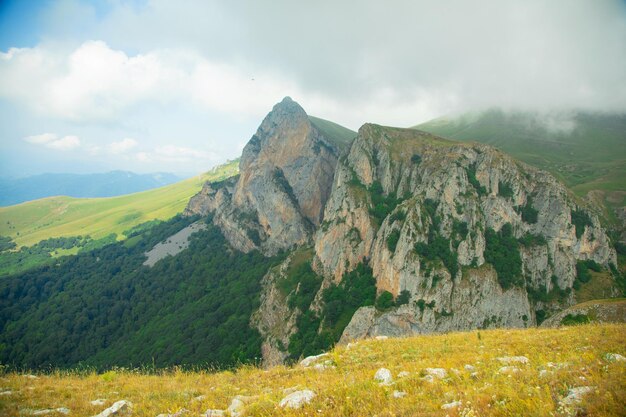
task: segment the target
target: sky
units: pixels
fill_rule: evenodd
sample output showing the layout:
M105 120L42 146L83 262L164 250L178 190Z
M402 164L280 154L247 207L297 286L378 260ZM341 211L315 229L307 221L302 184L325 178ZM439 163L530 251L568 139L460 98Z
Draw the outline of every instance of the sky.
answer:
M119 169L137 172L170 172L189 177L238 156L264 117L285 95L299 102L309 114L328 119L355 130L365 122L407 127L441 116L496 107L547 114L566 114L574 110L626 113L626 1L596 0L510 1L506 0L378 1L321 1L102 0L0 0L0 176L22 176L50 172L92 173Z

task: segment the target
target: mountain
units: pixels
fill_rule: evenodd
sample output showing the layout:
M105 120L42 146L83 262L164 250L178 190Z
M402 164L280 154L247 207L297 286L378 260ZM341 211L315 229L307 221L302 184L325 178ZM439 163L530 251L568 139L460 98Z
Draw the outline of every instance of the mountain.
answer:
M562 181L580 197L592 191L592 197L608 207L606 215L609 221L618 222L615 211L624 212L626 204L626 114L606 114L583 112L548 116L521 112L504 112L500 110L491 110L486 112L465 114L454 117L440 118L415 126L415 128L448 138L463 141L476 141L496 147L522 161L549 172Z
M110 197L138 192L160 187L180 181L178 177L172 174L168 173L138 174L126 171L112 171L107 173L87 174L68 174L52 173L42 174L24 178L14 179L0 178L0 206L8 206L46 197L57 196L66 196L79 198Z
M207 183L189 202L183 216L133 230L126 240L0 280L0 363L32 367L84 364L100 367L152 363L157 366L209 364L219 366L254 362L261 358L268 366L329 350L332 345L375 336L399 336L493 327L531 327L571 305L599 296L610 297L621 295L625 283L616 268L616 253L596 214L554 177L485 144L451 141L423 131L364 124L353 138L349 131L311 117L294 101L287 97L271 110L243 150L237 176ZM161 253L155 263L146 263L147 254ZM191 234L188 243L180 239Z
M322 220L323 211L330 192L336 165L341 153L347 149L348 141L345 128L340 131L330 124L319 119L310 119L299 105L288 97L273 108L272 112L264 119L256 133L243 149L240 165L240 175L218 184L207 184L199 195L192 198L185 213L205 215L212 211L214 223L219 226L233 247L246 252L260 246L265 254L273 254L308 242Z
M200 190L204 182L222 180L238 173L238 159L211 170L204 174L159 188L127 195L107 198L89 198L51 197L8 207L0 207L0 236L7 244L6 248L28 246L17 252L7 252L3 246L0 250L0 275L25 270L34 266L51 261L53 257L71 254L124 238L126 232L143 223L158 220L167 220L184 210L190 197Z
M187 213L211 215L232 246L245 252L257 249L269 255L296 247L300 248L264 278L260 309L252 319L264 338L263 352L266 363L275 363L322 350L335 341L379 335L401 335L494 326L521 327L532 325L576 299L574 287L580 288L579 271L587 271L587 263L600 266L610 278L605 292L616 293L609 269L616 267L616 254L596 216L585 208L562 184L545 172L519 162L490 146L455 142L420 131L365 124L345 154L339 155L334 148L319 146L320 138L308 123L303 110L289 99L274 107L244 151L239 178L228 184L208 185L190 201ZM290 171L292 166L316 166L323 164L335 166L333 176L316 177L319 187L308 186L310 169ZM323 216L306 216L310 201L320 202L314 208L323 207ZM286 135L292 140L288 149L280 149ZM324 154L307 151L318 147L329 150ZM375 307L375 300L381 296L388 300ZM403 304L393 308L399 297Z

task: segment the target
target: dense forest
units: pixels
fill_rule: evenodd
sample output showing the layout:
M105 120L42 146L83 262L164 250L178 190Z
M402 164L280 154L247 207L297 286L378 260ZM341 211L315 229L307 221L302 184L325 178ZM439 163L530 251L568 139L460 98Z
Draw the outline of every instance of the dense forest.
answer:
M142 265L145 259L144 252L197 219L177 217L171 220L134 233L127 241L114 243L87 253L61 259L58 263L38 268L0 280L0 363L20 368L92 366L98 368L116 366L189 366L194 365L223 366L256 361L260 356L260 334L249 326L250 315L259 305L260 280L267 270L282 258L266 258L257 252L245 254L230 249L220 231L214 225L192 235L189 248L175 257L167 257L151 268Z

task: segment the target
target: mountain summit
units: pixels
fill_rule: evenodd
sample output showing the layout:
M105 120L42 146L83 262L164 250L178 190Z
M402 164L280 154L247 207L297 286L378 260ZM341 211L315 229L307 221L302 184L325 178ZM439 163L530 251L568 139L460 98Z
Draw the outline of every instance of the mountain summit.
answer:
M213 214L215 224L219 225L230 243L236 248L246 252L259 247L265 254L273 254L281 250L308 243L314 231L321 223L325 205L331 190L335 168L342 149L342 139L324 133L313 124L302 107L287 96L271 110L243 150L239 176L218 184L207 184L200 194L191 200L187 210L191 214Z
M580 300L575 290L587 281L588 268L607 270L616 263L616 254L596 216L579 203L563 185L546 172L528 166L485 144L453 142L422 131L365 124L343 153L337 141L321 132L298 104L287 97L273 108L243 151L239 176L222 183L208 184L190 203L186 212L211 216L233 246L245 252L257 248L267 255L294 249L280 267L270 270L262 282L261 306L251 319L264 338L263 353L266 364L322 351L334 342L379 335L403 335L487 327L527 327L542 321L546 316ZM609 282L602 291L611 294L617 290Z

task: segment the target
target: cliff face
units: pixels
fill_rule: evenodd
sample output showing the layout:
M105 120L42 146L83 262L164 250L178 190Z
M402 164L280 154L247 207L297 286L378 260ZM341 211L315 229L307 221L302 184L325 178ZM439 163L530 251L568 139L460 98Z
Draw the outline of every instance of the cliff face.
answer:
M295 252L264 277L261 306L251 321L264 337L263 353L266 363L275 364L286 359L291 336L297 332L298 317L308 309L311 321L319 319L321 333L326 325L324 290L339 283L362 262L371 267L378 294L388 291L394 297L402 296L404 304L379 311L372 306L359 308L344 331L341 341L378 335L402 335L498 326L521 327L537 324L537 314L548 315L575 302L578 269L583 261L592 261L605 267L616 262L616 255L596 217L579 204L567 189L550 175L519 162L487 145L453 142L420 131L365 124L351 143L342 143L316 127L299 105L287 97L270 112L243 151L239 176L220 183L208 184L191 200L186 213L210 214L234 248L244 251L259 249L269 256L281 250L312 245L308 259L321 280L306 307L294 307L304 294L300 284L287 288L291 259Z
M266 254L274 254L283 249L287 249L309 242L315 229L322 220L325 204L329 195L340 148L333 140L322 133L310 121L304 110L295 102L287 97L273 108L244 149L240 163L240 174L235 181L214 185L209 184L191 200L186 212L190 214L213 214L215 223L220 227L231 244L236 248L245 252L258 248Z
M546 293L560 290L569 291L575 282L577 260L591 260L604 265L616 262L616 255L597 219L580 208L565 188L548 174L517 162L493 148L484 145L450 142L423 132L365 124L360 130L346 159L338 165L332 192L326 207L324 223L315 235L316 269L330 281L339 281L343 275L365 259L372 267L379 292L388 291L396 296L405 290L410 293L411 303L381 314L373 314L373 307L358 310L344 334L343 340L379 334L416 333L472 328L493 325L518 327L535 324L535 311L544 306L529 299L527 288ZM484 257L488 248L486 235L491 236L491 245L502 251L503 257L514 256L515 250L507 252L506 245L514 241L522 264L514 284L503 281ZM583 213L588 222L577 231L571 216ZM503 258L504 268L513 267Z

